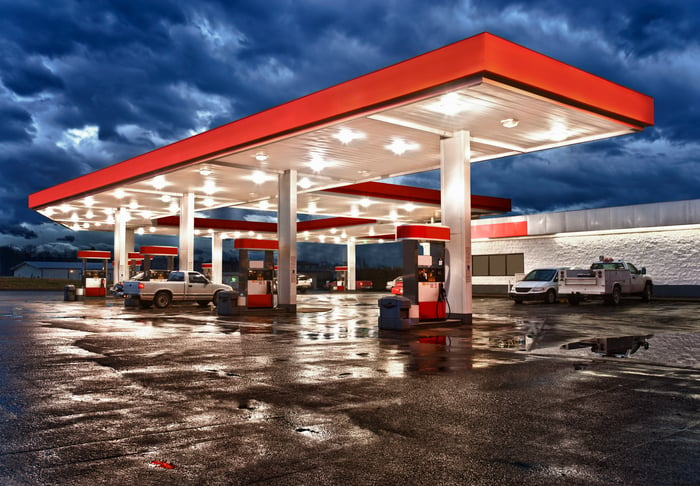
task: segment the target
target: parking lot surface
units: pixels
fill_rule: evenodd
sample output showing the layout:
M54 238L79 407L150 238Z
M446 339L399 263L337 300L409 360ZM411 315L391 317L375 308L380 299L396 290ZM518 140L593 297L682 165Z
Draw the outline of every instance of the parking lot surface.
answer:
M297 314L262 312L220 318L214 309L183 305L162 310L125 308L119 299L64 302L62 293L0 292L0 484L474 484L691 485L700 477L700 303L663 301L643 304L633 299L616 308L599 304L514 305L506 299L475 299L472 325L421 325L404 332L378 330L378 300L387 293L311 293L299 296Z

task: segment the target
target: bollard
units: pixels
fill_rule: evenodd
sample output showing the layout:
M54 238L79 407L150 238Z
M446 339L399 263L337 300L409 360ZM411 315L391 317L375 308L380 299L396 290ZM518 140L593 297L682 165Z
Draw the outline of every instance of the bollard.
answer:
M66 285L64 288L64 301L75 301L76 299L76 287L73 285Z

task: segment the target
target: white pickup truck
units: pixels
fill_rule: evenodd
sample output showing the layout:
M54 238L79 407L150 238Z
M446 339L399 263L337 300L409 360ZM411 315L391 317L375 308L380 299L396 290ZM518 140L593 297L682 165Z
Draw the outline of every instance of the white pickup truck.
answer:
M651 277L647 276L645 268L638 269L632 264L624 261L601 257L599 261L593 263L589 269L564 269L559 271L559 296L568 300L569 304L575 305L584 300L596 298L603 298L607 303L615 305L619 304L622 296L636 295L641 297L644 302L652 299L653 285Z
M233 291L231 286L212 283L202 274L192 271L174 271L169 274L167 281L125 281L123 285L123 293L124 297L138 300L140 306L146 308L154 305L158 308L165 308L175 301L182 302L189 301L196 302L203 307L213 301L215 305L217 301L217 294L222 291Z

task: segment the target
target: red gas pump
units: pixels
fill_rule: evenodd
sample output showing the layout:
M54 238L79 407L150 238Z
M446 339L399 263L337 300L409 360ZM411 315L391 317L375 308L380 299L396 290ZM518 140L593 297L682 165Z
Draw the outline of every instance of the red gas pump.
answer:
M137 252L128 252L128 273L130 279L141 270L138 269L142 266L144 259L143 255Z
M246 303L248 308L271 308L275 306L274 297L274 251L278 250L278 242L269 240L247 239L235 239L234 248L239 250L239 290L246 293ZM248 251L264 251L264 260L250 260Z
M335 266L334 270L336 273L336 281L329 282L328 287L330 291L344 291L346 288L348 266Z
M107 251L85 250L80 250L77 255L79 259L82 259L83 264L82 285L86 297L93 296L106 297L106 283L108 267L108 263L111 258L111 252ZM102 269L98 270L88 269L88 263L91 260L95 260L102 261Z
M436 320L443 320L447 318L444 264L445 256L445 241L449 241L450 237L449 227L432 225L403 225L397 227L397 240L402 240L403 266L403 296L411 300L411 308L409 312L409 317L425 321Z
M144 280L167 280L168 274L174 270L174 259L178 254L178 248L170 246L140 246L140 253L143 257L143 264ZM155 270L151 268L152 259L158 256L167 257L166 270Z
M202 274L207 277L211 282L212 278L212 263L202 263L201 268L202 266Z

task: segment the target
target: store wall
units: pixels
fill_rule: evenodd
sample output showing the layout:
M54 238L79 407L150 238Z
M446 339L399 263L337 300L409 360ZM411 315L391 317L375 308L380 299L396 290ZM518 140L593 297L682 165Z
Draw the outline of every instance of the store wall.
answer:
M608 257L621 258L634 264L638 267L645 267L654 280L656 296L689 297L700 297L700 259L698 253L700 246L700 229L689 229L681 227L666 227L661 229L649 230L642 229L577 233L480 240L473 240L472 245L473 255L524 253L525 272L537 267L574 266L586 268L601 255ZM506 293L509 282L514 281L514 277L475 277L473 281L475 294L494 293Z

